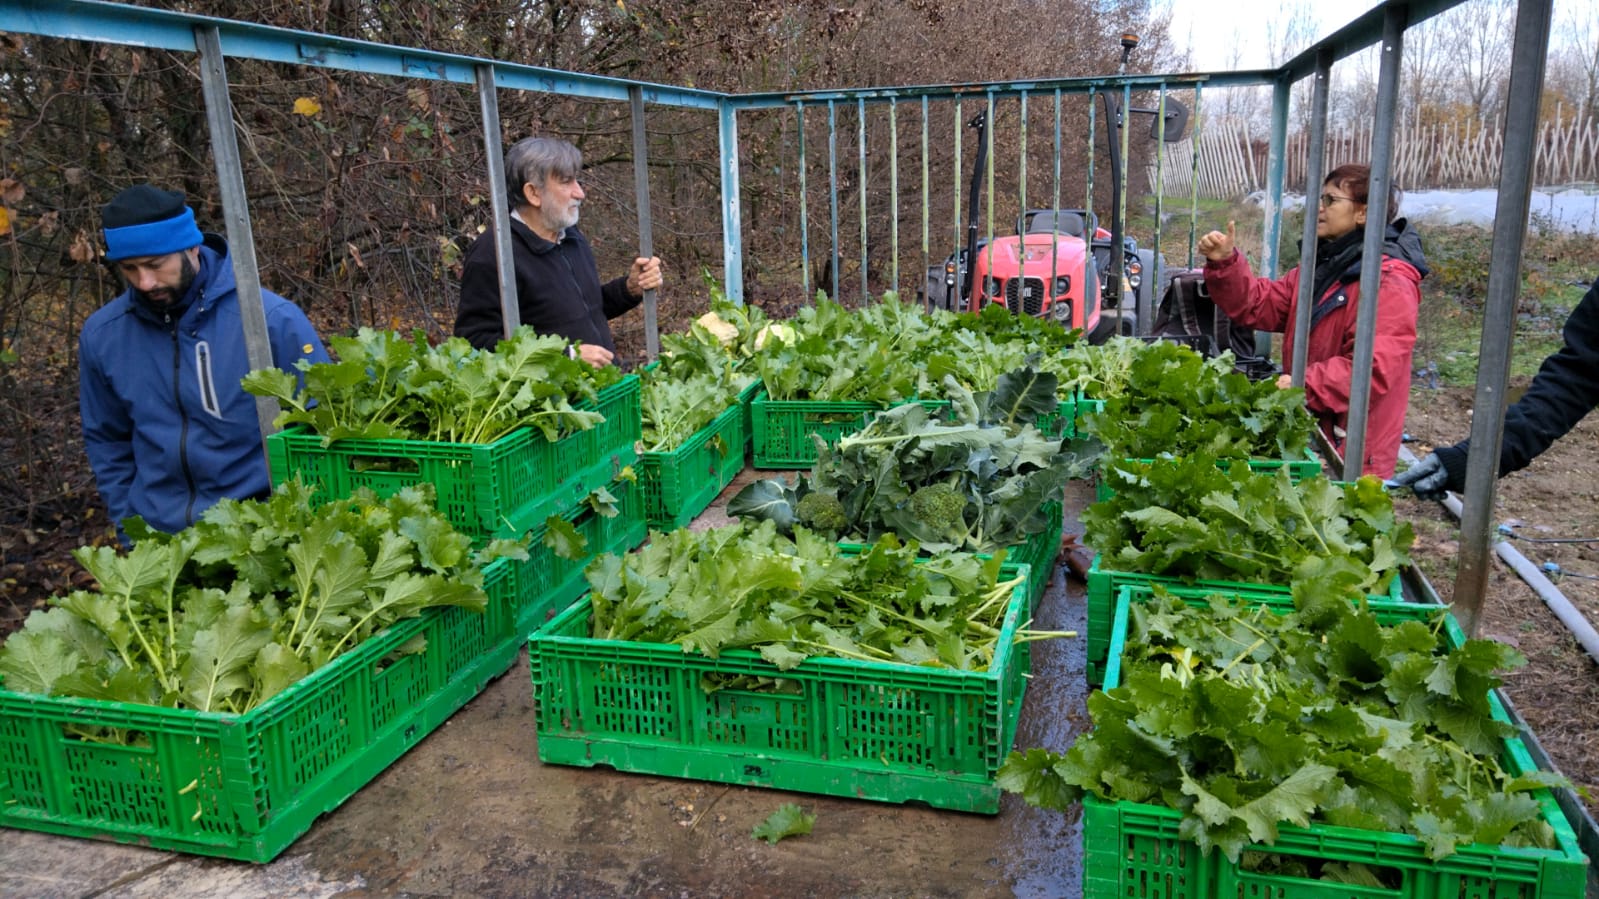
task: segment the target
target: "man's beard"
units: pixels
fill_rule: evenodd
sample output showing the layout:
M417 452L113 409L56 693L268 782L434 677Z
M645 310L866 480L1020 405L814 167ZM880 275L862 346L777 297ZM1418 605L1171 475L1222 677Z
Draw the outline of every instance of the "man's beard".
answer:
M552 213L547 218L547 223L551 231L558 235L568 228L574 227L579 222L579 208L577 204L573 204L568 210L562 213Z
M185 297L197 275L197 271L187 254L183 254L181 258L180 278L178 284L171 288L160 288L147 292L134 289L135 298L150 308L161 309L175 305Z

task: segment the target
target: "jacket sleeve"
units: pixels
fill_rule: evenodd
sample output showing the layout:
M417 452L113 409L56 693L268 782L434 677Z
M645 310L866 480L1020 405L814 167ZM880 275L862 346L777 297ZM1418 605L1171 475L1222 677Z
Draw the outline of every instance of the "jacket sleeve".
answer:
M80 378L79 404L85 449L95 476L97 488L111 521L118 524L132 513L129 500L135 469L132 444L132 422L125 408L116 399L98 356L81 335L79 352Z
M504 337L504 320L501 308L498 272L491 253L488 261L484 262L475 245L464 263L457 317L453 330L454 335L465 338L471 345L479 349L492 350Z
M1236 251L1231 258L1221 262L1207 261L1204 267L1205 285L1212 299L1237 324L1262 331L1283 332L1288 324L1289 309L1298 285L1298 268L1294 269L1281 279L1275 280L1254 276L1242 253Z
M1595 282L1568 318L1563 330L1564 346L1544 360L1527 392L1506 412L1498 472L1500 476L1520 470L1581 421L1599 402L1599 281ZM1450 475L1449 490L1463 491L1469 439L1437 451Z
M297 363L303 360L308 364L329 363L330 359L323 343L312 324L299 306L288 300L278 297L282 301L273 308L268 326L273 362L280 369L296 376L300 389L304 389L304 372L297 368Z
M602 287L602 302L604 313L607 319L613 319L640 305L642 301L642 296L635 297L627 291L627 275L606 283Z
M1408 263L1386 258L1379 274L1377 320L1374 338L1371 377L1372 395L1382 395L1408 384L1414 346L1420 297L1418 281L1419 275ZM1319 414L1342 415L1349 411L1352 384L1355 335L1353 317L1350 328L1345 334L1341 353L1307 366L1305 378L1306 402L1308 408Z

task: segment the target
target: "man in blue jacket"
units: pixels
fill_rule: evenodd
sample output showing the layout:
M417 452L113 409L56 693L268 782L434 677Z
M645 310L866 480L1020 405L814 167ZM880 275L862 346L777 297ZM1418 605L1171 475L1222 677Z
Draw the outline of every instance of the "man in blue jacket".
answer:
M613 362L615 344L608 321L638 306L645 290L657 288L663 283L660 258L636 258L625 276L601 284L593 251L577 225L580 207L585 195L581 182L581 152L569 142L548 138L527 138L514 144L506 154L505 169L511 213L511 242L520 322L541 334L560 335L577 342L581 357L597 368ZM475 241L465 257L455 334L481 349L492 349L505 337L493 232L485 232Z
M235 279L226 243L216 234L202 234L182 194L142 184L120 192L102 211L107 257L126 280L128 289L89 317L80 335L80 409L85 445L102 499L120 534L124 520L137 515L157 531L174 532L187 527L220 498L263 498L271 489L255 401L239 384L249 369ZM297 375L296 362L328 362L327 351L303 311L285 298L263 290L263 301L274 364Z

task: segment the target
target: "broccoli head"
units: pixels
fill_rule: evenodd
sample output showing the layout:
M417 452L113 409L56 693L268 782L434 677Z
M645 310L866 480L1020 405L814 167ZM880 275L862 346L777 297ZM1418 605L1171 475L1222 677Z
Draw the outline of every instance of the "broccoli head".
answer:
M795 507L795 516L799 523L815 531L837 534L845 531L850 527L850 522L839 499L834 494L823 491L811 491L801 498Z
M907 508L916 521L921 522L929 533L956 535L964 534L967 528L964 518L966 499L959 487L949 482L939 482L918 488L910 497Z

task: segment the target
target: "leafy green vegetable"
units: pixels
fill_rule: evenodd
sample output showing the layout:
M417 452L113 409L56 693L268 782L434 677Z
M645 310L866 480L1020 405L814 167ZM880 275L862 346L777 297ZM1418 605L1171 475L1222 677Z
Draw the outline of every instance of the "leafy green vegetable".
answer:
M791 540L779 535L771 522L698 531L683 529L656 536L643 548L624 557L604 555L588 567L594 638L673 644L713 658L729 648L752 649L781 670L789 670L813 655L983 671L993 658L1004 619L1020 580L999 581L1002 557L986 560L960 553L918 560L917 547L887 535L858 557L841 555L835 543L797 527Z
M1245 845L1275 841L1280 823L1306 826L1315 822L1415 835L1438 860L1465 843L1552 848L1555 839L1531 790L1566 784L1560 777L1542 771L1513 777L1498 765L1501 743L1515 728L1493 718L1488 693L1500 683L1496 672L1526 662L1512 648L1474 639L1451 649L1443 633L1445 614L1384 626L1354 592L1327 594L1300 587L1295 594L1300 613L1281 614L1214 595L1195 608L1157 588L1153 600L1133 605L1120 685L1088 699L1095 727L1062 756L1038 748L1012 754L997 775L1000 785L1043 807L1064 808L1088 792L1106 800L1158 804L1183 813L1179 835L1236 863Z
M623 377L613 365L598 369L568 355L568 340L555 336L541 336L524 326L490 352L475 349L460 337L430 348L420 330L408 341L399 334L362 328L354 338L335 337L328 341L338 363L302 364L304 386L302 390L295 376L275 368L252 371L243 380L243 388L254 395L275 397L285 406L275 421L279 427L301 423L323 437L324 445L345 438L409 439L461 443L489 443L521 427L534 427L552 442L565 434L590 428L604 419L598 412L574 409L573 403L596 398L598 391Z
M1207 456L1214 459L1302 459L1315 425L1305 408L1302 389L1279 389L1272 381L1254 382L1233 370L1231 356L1206 360L1189 348L1166 342L1152 343L1131 359L1123 392L1105 397L1103 411L1084 415L1085 434L1100 443L1107 458L1151 458L1161 454Z
M793 490L780 479L753 482L727 505L730 515L773 521L786 530L796 523L857 542L869 542L891 532L931 552L951 550L989 552L1022 543L1048 525L1047 504L1058 499L1070 472L1061 453L1061 440L1045 436L1032 425L1039 415L1058 409L1054 376L1024 368L1001 377L995 390L976 395L948 377L945 385L952 398L953 422L934 421L922 406L912 403L881 412L868 427L830 447L818 439L818 462Z
M749 379L735 377L730 370L718 373L668 368L663 365L641 371L642 444L644 452L667 452L676 448L737 402L740 391Z
M1223 470L1204 457L1112 462L1102 475L1114 492L1110 499L1090 505L1080 516L1085 528L1083 542L1101 552L1104 569L1199 579L1275 584L1307 579L1339 584L1350 580L1366 592L1380 592L1409 560L1408 551L1415 538L1410 524L1396 519L1392 500L1375 477L1340 485L1318 476L1293 483L1284 469L1272 477L1245 469Z
M8 690L235 713L245 712L394 622L433 606L454 605L481 612L486 603L480 566L498 556L526 557L525 548L512 541L496 541L477 554L435 509L430 485L408 488L381 502L364 488L354 498L310 510L310 489L289 481L264 502L223 500L192 527L171 535L154 532L135 519L128 528L137 543L124 554L103 546L78 549L74 556L97 579L100 589L55 597L0 648L0 670Z
M867 401L885 406L915 397L923 380L917 358L919 349L935 332L931 319L919 307L901 303L891 296L853 312L819 295L815 305L803 307L789 322L796 339L766 346L756 357L756 365L770 398L777 400Z
M774 845L786 837L808 834L812 831L817 815L813 813L805 813L799 804L785 803L754 829L752 836L757 839L763 839Z

